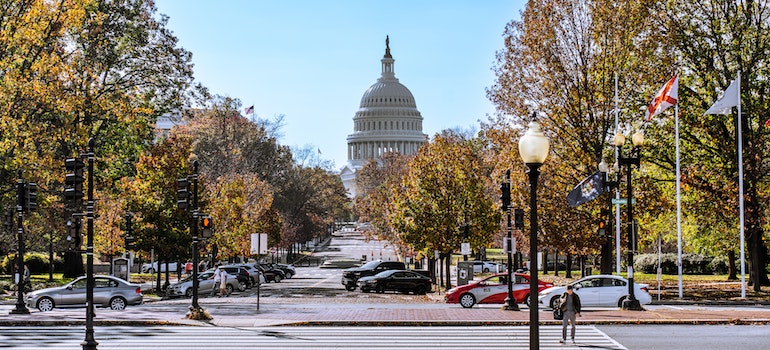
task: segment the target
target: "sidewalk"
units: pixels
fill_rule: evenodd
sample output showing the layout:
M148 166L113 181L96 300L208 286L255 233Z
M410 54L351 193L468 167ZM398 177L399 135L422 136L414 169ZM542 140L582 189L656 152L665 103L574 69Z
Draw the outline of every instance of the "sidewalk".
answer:
M328 304L323 302L301 304L261 302L259 311L256 310L256 302L242 297L237 303L213 301L200 304L215 317L210 321L197 321L185 319L186 306L179 304L167 307L130 307L123 311L114 311L107 309L97 309L94 321L96 326L125 325L131 326L170 325L244 327L289 325L348 326L448 326L529 325L530 312L525 306L519 311L505 311L496 307L477 307L466 309L454 306L438 307L421 307L407 304L365 305ZM770 324L770 308L737 306L709 308L665 306L643 311L605 310L585 310L577 322L585 324ZM0 326L53 326L86 324L84 309L58 309L45 313L32 310L30 315L14 315L8 314L14 305L4 305L0 310ZM550 310L540 308L539 318L540 324L562 324L553 319Z

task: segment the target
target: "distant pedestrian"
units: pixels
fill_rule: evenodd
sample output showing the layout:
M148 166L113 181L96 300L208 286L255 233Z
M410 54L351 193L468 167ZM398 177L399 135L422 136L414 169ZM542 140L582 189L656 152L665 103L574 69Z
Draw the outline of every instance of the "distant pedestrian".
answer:
M563 325L561 344L566 342L567 329L568 323L571 323L571 339L574 344L575 341L576 317L580 316L581 308L581 304L579 296L574 293L572 285L567 285L566 290L561 296L559 308L563 312L562 327Z
M185 270L185 274L188 276L192 275L193 265L191 261L189 260L187 260L187 261L184 268Z
M221 282L220 268L217 266L215 269L211 278L214 280L214 283L210 294L212 297L216 295L219 290Z

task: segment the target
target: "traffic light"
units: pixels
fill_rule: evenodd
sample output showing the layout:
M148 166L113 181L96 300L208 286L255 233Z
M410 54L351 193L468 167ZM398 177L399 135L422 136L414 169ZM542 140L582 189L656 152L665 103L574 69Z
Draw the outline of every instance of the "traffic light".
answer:
M598 234L601 238L602 237L606 235L606 223L605 219L600 219L598 225Z
M78 158L70 158L65 160L65 167L68 172L65 178L65 184L64 197L65 201L74 204L83 199L84 195L83 190L83 181L84 183L83 170L85 165L83 161Z
M6 210L4 213L4 228L6 233L10 233L12 231L14 223L13 221L14 217L13 216L13 212L10 210Z
M25 185L24 204L23 209L27 212L34 211L37 207L37 187L36 183L26 183Z
M177 179L177 203L178 209L186 210L192 206L192 195L190 186L190 182L187 178Z
M125 246L126 252L135 248L135 238L133 235L133 221L132 223L133 214L129 212L125 216L126 224L125 222L126 228L126 232L124 237L125 241Z
M201 225L202 229L201 234L202 238L211 238L212 236L212 224L213 224L211 216L205 215L201 217Z
M500 198L502 203L502 209L503 211L507 211L509 209L511 200L510 185L511 184L507 182L503 182L500 186L501 194Z
M514 209L514 225L517 229L522 230L524 229L524 210L520 208L516 208L518 209Z

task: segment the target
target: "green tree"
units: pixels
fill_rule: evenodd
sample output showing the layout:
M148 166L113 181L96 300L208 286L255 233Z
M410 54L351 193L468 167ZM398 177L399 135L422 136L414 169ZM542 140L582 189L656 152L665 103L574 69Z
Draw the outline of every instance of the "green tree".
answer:
M767 81L770 71L767 53L770 48L770 17L768 1L741 1L716 0L708 2L658 2L654 9L670 15L657 19L655 26L663 29L672 44L671 48L680 58L682 77L680 84L680 131L682 142L682 162L683 182L693 190L687 203L699 222L712 222L720 226L711 233L723 233L722 240L736 242L738 231L738 181L736 109L729 115L703 115L704 111L718 98L717 91L723 91L740 71L741 103L743 116L740 120L743 136L745 223L745 237L749 261L751 283L757 292L761 286L770 284L767 275L768 254L766 242L768 237L763 228L768 212L768 179L770 168L765 151L770 145L770 130L762 124L770 117L768 113L770 85ZM659 163L671 168L674 163L671 148L659 147L653 157ZM724 247L728 254L734 254L735 244ZM657 129L661 134L670 133L671 127ZM713 203L704 206L701 202Z

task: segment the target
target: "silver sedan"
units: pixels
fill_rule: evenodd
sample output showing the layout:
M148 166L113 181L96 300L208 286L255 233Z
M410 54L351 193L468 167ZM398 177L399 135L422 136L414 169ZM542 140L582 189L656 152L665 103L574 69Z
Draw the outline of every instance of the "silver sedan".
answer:
M86 303L87 281L86 277L82 276L63 286L37 290L28 294L26 298L26 304L28 308L36 308L41 311L50 311L57 307L85 307ZM123 310L128 305L138 305L143 303L143 297L140 286L112 276L94 276L93 302L95 306L109 307L114 310Z

